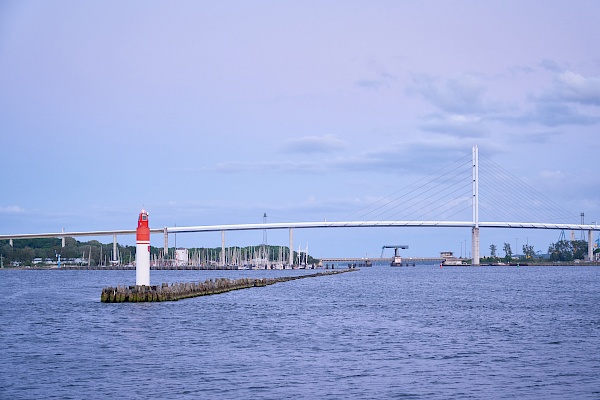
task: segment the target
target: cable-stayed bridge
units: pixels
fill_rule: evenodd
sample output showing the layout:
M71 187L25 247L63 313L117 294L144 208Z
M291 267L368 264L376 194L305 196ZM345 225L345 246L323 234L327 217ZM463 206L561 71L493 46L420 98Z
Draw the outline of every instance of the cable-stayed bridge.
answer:
M491 160L483 157L480 161L478 148L474 146L470 154L415 182L350 214L341 221L288 222L167 227L150 229L151 234L164 234L164 247L167 254L169 234L196 232L222 232L222 250L224 254L226 231L289 229L290 249L293 249L293 229L320 228L397 227L457 227L472 228L472 254L473 264L479 264L479 228L513 228L570 230L588 232L588 259L593 257L593 232L600 230L597 224L584 224L582 213L580 223L572 222L575 216ZM116 236L136 234L134 229L121 230L91 231L30 234L0 234L0 240L14 239L54 237L61 238L70 237L95 236L113 236L116 255ZM486 171L480 176L481 167ZM480 189L485 195L480 198ZM290 265L293 260L290 252Z

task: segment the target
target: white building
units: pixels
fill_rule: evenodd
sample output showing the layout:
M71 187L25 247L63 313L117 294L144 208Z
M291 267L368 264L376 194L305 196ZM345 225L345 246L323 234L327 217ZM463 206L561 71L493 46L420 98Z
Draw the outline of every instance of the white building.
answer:
M189 255L188 249L186 248L177 248L175 252L175 265L180 266L184 266L188 265Z

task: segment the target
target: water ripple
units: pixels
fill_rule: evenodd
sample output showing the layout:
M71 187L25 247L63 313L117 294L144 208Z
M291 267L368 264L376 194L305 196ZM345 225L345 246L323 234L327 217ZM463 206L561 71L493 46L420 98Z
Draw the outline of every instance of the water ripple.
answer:
M600 356L596 348L600 340L600 295L598 289L600 269L585 267L388 268L375 266L352 274L303 280L168 303L124 304L103 304L98 301L101 287L127 283L133 278L129 271L0 271L5 290L1 294L0 393L0 398L89 398L124 397L301 399L444 398L598 398L600 393ZM152 278L159 282L197 281L217 277L235 278L257 273L245 271L156 271ZM261 271L261 277L302 271Z

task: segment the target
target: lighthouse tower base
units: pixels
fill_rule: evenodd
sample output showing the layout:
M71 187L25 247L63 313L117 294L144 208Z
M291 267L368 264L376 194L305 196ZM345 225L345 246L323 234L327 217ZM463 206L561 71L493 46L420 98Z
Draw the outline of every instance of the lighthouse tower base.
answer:
M137 243L136 248L136 285L140 286L144 285L146 286L150 286L150 258L149 243Z

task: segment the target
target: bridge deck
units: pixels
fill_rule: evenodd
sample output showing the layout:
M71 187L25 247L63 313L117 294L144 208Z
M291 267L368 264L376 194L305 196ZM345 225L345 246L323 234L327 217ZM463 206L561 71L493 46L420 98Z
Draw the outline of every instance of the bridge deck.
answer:
M149 231L154 234L161 233L165 234L174 233L205 232L247 230L282 229L327 228L390 227L459 227L472 228L476 225L471 221L345 221L325 222L305 222L250 224L218 225L175 227L153 228ZM522 222L479 222L478 227L483 228L513 228L546 229L577 230L600 231L600 225L582 224L565 224ZM32 238L54 238L92 236L131 235L136 233L135 229L119 230L65 232L22 234L0 234L0 240Z

